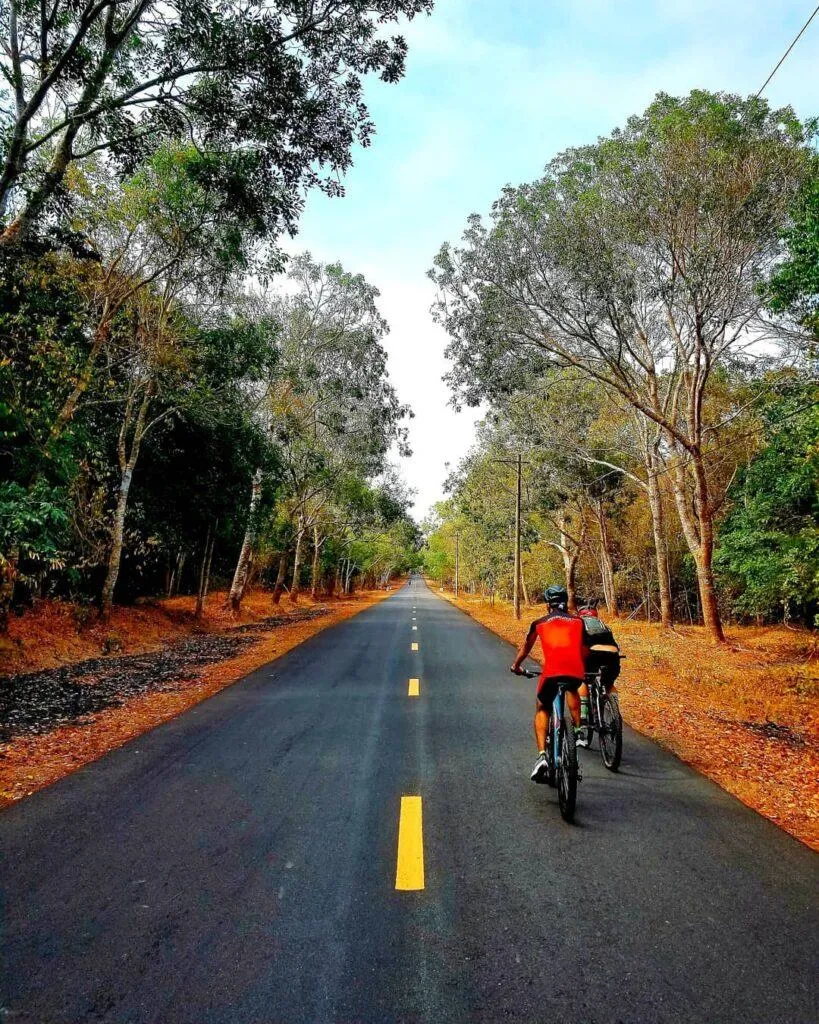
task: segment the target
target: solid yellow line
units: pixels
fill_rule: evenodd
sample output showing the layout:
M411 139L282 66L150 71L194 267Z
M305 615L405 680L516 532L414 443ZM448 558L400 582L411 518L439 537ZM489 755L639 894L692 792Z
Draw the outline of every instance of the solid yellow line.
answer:
M419 645L416 641L411 644L411 650L414 651L418 651L419 649Z
M410 678L409 680L408 697L419 697L419 678Z
M423 853L422 798L418 796L402 796L401 801L395 890L422 890L425 886Z

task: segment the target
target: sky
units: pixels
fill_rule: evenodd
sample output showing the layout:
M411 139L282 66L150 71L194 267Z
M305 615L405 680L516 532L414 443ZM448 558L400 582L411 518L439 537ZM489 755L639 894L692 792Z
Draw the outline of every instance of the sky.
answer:
M345 197L333 200L315 192L309 196L297 238L287 247L361 273L381 291L380 308L392 328L386 342L390 375L401 399L416 413L410 424L411 457L397 460L406 480L417 493L414 514L420 520L443 493L444 478L470 448L477 411L454 411L445 382L447 337L429 315L436 291L425 275L443 241L457 241L471 212L486 213L504 185L534 180L553 156L569 146L591 142L646 108L658 91L681 95L696 87L748 94L758 90L812 10L813 0L670 0L666 3L624 0L437 0L433 13L400 29L410 45L405 78L396 85L368 82L365 95L377 130L371 147L354 152L354 164L344 179ZM802 117L819 114L819 15L763 94L775 106L791 104Z

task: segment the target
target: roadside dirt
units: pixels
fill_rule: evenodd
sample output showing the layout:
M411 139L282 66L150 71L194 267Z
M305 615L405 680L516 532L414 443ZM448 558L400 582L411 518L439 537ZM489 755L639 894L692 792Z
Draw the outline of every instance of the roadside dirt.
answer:
M285 600L275 612L268 594L257 592L247 598L238 621L223 611L224 595L213 594L207 617L199 623L193 619L193 599L179 598L138 609L119 609L107 628L95 626L79 631L71 608L48 606L37 609L28 623L17 619L11 657L0 657L0 670L10 664L30 670L0 676L0 807L22 798L182 712L334 624L352 616L389 595L378 590L324 603L305 601L294 607ZM114 650L132 652L105 656L112 633L118 638Z
M629 725L656 740L745 803L811 847L819 851L819 647L816 634L782 627L732 627L727 630L728 644L719 648L709 641L700 627L679 627L672 632L647 623L619 621L611 624L626 656L618 686L622 709ZM524 610L523 622L516 622L510 605L496 601L494 607L474 597L456 599L446 592L444 596L504 639L519 646L530 620L543 612L541 608Z

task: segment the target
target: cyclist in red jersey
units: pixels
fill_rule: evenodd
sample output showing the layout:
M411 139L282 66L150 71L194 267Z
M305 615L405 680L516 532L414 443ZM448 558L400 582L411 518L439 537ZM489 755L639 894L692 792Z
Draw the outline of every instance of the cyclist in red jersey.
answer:
M548 615L533 622L511 668L515 674L521 674L521 665L531 651L536 641L540 639L543 655L543 670L538 681L534 728L539 756L530 776L533 782L544 782L548 765L546 750L549 718L552 703L558 691L558 682L567 682L566 699L576 725L580 718L580 702L577 691L584 681L587 652L583 620L567 611L568 595L564 587L552 586L543 593L549 609Z

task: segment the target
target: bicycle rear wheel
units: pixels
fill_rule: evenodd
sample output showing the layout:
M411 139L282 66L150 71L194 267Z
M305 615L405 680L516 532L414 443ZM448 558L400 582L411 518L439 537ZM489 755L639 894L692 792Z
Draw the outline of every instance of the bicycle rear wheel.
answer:
M587 749L592 749L594 737L600 726L598 710L599 706L598 701L597 682L593 678L588 684L589 695L588 696L589 705L588 710L588 724L585 735Z
M600 748L601 760L606 768L614 772L618 770L622 755L622 717L619 707L619 702L616 694L612 693L601 696L601 702L602 720L600 724Z
M561 815L566 822L571 822L575 813L578 776L578 768L576 744L574 730L574 723L571 712L566 701L564 699L563 712L563 720L560 727L560 750L557 768L557 784L559 804Z

